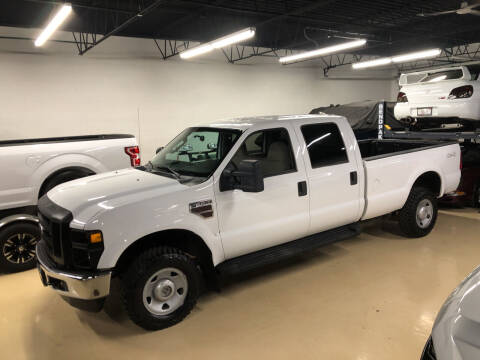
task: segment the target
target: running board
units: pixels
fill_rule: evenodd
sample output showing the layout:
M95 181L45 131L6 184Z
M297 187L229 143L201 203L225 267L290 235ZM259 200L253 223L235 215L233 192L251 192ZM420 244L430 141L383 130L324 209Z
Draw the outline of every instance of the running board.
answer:
M358 222L356 223L312 235L286 243L234 258L219 264L216 268L220 275L232 275L238 273L247 271L283 260L318 248L324 245L329 244L358 235L360 231Z

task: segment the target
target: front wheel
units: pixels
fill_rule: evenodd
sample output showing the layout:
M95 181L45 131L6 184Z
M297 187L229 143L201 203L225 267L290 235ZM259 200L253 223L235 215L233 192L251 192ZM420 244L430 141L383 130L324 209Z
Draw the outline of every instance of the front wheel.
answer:
M431 191L425 188L419 187L414 187L411 191L407 200L404 206L400 211L399 224L402 231L407 237L416 238L428 235L434 227L437 217L438 210L437 203L437 199Z
M36 266L36 255L35 250L36 244L40 237L40 231L39 226L29 223L18 222L7 226L0 231L0 269L10 272L15 272L27 270Z
M124 302L128 313L131 320L141 327L147 330L160 330L175 325L188 315L196 303L200 290L200 274L195 263L188 255L177 249L169 247L155 247L142 252L122 276Z

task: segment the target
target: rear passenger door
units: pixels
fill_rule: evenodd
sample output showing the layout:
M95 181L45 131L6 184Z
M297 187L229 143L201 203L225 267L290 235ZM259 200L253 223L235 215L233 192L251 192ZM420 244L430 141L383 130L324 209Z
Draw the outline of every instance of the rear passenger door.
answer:
M232 158L228 162L226 166L217 173L218 177L225 168L231 167L235 168L243 160L257 160L261 162L264 179L264 191L257 193L252 193L236 190L220 191L218 181L216 181L215 190L219 228L226 259L232 258L300 238L307 234L309 222L309 207L308 196L300 191L299 184L306 180L303 159L300 154L300 145L291 126L283 123L281 127L258 130L251 132L242 136Z
M316 233L355 222L360 218L363 207L363 193L358 182L362 178L357 169L357 160L355 154L356 142L352 138L354 133L349 129L341 129L342 124L332 121L333 122L313 123L308 122L295 124L295 130L299 139L304 141L302 152L304 156L308 182L310 205L310 233ZM345 143L355 145L346 147Z

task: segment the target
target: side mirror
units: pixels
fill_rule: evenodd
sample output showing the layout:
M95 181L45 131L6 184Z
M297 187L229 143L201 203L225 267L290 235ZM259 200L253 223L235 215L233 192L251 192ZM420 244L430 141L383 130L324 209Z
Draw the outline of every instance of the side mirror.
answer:
M264 189L264 185L263 174L260 161L256 160L244 160L240 162L237 170L225 169L220 178L220 191L225 191L237 189L247 192L262 192Z
M164 147L158 147L156 150L156 154L157 154L162 150L163 150Z

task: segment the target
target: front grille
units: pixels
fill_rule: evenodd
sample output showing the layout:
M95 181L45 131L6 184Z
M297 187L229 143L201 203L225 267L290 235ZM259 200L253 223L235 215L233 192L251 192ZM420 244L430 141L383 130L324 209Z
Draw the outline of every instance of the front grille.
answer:
M55 204L45 195L39 200L38 207L38 216L42 231L41 235L46 245L45 249L48 256L56 265L57 268L71 270L78 270L95 269L103 252L104 248L103 242L91 244L88 239L89 232L73 229L71 229L69 225L73 218L71 212Z
M434 348L433 342L431 337L430 337L427 342L425 346L420 360L435 360L437 359Z
M71 259L70 230L69 225L73 218L71 212L55 204L45 195L38 201L38 216L42 231L41 235L46 244L48 256L58 265L67 267L71 264L70 257Z
M49 255L57 257L61 257L61 248L59 239L60 229L60 224L55 223L41 214L39 212L38 216L41 227L41 237L46 243Z

